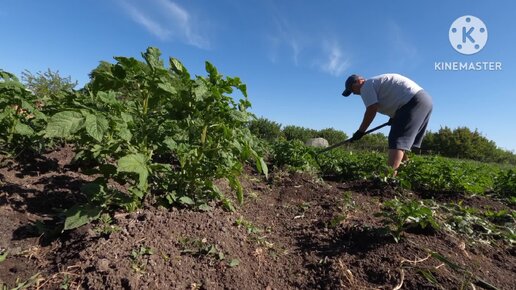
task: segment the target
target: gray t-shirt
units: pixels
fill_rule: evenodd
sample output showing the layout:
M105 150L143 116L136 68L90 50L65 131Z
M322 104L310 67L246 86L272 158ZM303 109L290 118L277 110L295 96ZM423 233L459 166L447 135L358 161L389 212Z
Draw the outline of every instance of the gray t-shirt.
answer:
M382 74L366 80L361 88L361 97L366 107L367 107L378 102L378 112L386 115L393 118L398 109L410 101L413 96L422 89L418 84L404 76L397 74Z

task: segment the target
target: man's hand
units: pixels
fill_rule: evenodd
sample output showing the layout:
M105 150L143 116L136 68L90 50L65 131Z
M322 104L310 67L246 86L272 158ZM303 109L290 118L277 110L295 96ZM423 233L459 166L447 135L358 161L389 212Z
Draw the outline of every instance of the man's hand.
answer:
M358 130L357 130L353 135L351 139L350 138L350 142L354 142L360 140L365 134L365 132Z
M390 118L388 122L386 123L390 126L393 124L394 120L394 118Z

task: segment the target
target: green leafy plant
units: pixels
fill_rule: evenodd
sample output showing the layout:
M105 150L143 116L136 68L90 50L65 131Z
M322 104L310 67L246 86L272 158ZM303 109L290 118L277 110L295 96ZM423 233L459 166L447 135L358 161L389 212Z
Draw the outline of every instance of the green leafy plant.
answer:
M253 224L253 223L247 220L245 220L241 215L240 217L236 219L235 224L238 227L244 227L246 230L248 234L258 234L264 231L257 227Z
M342 203L339 208L340 208L340 213L333 217L330 221L330 227L335 227L342 223L348 216L349 212L355 208L356 204L352 197L352 196L351 192L347 191L343 193L342 199Z
M315 166L315 162L313 158L313 149L306 146L299 140L288 141L282 140L278 140L272 144L272 163L276 166L280 168L284 167L290 170L297 171L307 171L314 170Z
M22 82L28 90L32 92L37 98L36 106L46 115L52 115L60 111L67 106L77 100L77 98L81 95L76 93L74 89L78 83L77 81L73 82L70 76L66 77L62 77L59 73L59 71L53 71L50 69L44 72L38 72L34 74L26 69L21 76Z
M336 176L343 180L351 180L370 179L381 175L385 175L388 171L384 154L382 154L375 152L354 152L341 149L325 153L318 156L321 172L325 175Z
M504 241L510 244L516 243L515 220L515 216L506 211L495 211L487 210L483 212L471 207L465 206L460 202L441 206L443 223L444 227L449 231L468 237L471 242L491 243L497 241Z
M403 186L415 190L420 190L438 192L464 192L476 194L481 194L492 189L494 175L499 169L495 166L483 165L475 163L438 157L414 157L399 171L398 176Z
M381 212L375 215L378 216L383 217L383 222L388 228L391 234L397 243L400 240L402 232L413 229L427 229L438 230L440 227L434 218L434 212L430 207L425 206L423 202L410 200L404 200L402 201L395 198L394 199L384 202L383 207Z
M99 222L98 226L96 226L94 230L104 235L108 235L115 232L120 231L120 227L117 226L113 224L113 221L111 217L108 213L103 213L99 218Z
M149 256L153 254L153 252L152 248L145 246L141 246L137 248L132 250L131 253L130 257L131 261L131 268L137 273L145 273L145 271L146 265L142 259L145 256Z
M207 239L189 238L184 238L179 241L181 248L181 253L190 255L196 257L200 257L204 258L208 260L210 265L214 265L215 263L219 263L226 260L225 264L231 268L238 266L240 264L240 260L236 259L231 259L227 260L226 254L221 250L214 244L208 243Z
M498 194L505 197L510 198L516 198L516 170L512 169L499 172L495 179L494 184L494 191Z
M270 228L264 229L262 229L254 225L252 222L245 219L241 216L240 217L236 219L235 224L237 227L244 227L249 235L250 239L257 243L258 244L270 249L275 245L267 240L267 235L266 233L270 232Z
M3 130L0 130L0 150L9 153L15 153L28 148L41 149L42 137L37 133L46 125L46 116L38 108L39 99L21 83L16 76L10 73L0 70L0 126Z
M193 79L179 60L170 57L168 69L164 64L159 50L151 47L143 55L144 62L131 58L115 56L116 64L102 62L91 74L91 80L73 102L67 103L66 107L51 116L44 131L46 138L63 138L75 142L78 151L77 159L94 160L98 165L89 172L103 175L96 181L107 185L111 179L128 186L127 195L137 206L150 192L174 205L179 204L204 208L212 200L221 201L227 208L232 209L230 202L213 182L218 179L227 179L239 202L243 203L243 189L238 178L246 162L253 161L259 171L267 175L267 167L263 159L256 151L257 141L247 127L251 115L247 110L250 106L245 86L238 77L223 77L211 63L206 63L207 77L198 76ZM240 99L228 95L237 89L241 95Z
M102 217L102 214L106 212L111 208L122 208L128 211L133 211L138 207L139 201L134 199L120 191L109 188L106 183L104 183L102 177L93 182L85 185L80 190L87 196L88 202L83 204L78 204L68 209L64 212L65 216L63 231L74 229L89 223Z

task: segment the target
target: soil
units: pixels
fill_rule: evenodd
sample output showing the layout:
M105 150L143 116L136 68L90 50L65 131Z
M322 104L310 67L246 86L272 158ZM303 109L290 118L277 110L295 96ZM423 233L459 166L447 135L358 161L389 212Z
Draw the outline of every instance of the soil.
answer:
M245 203L231 213L216 207L207 212L147 205L133 213L118 212L113 215L111 223L99 221L61 234L63 210L86 200L79 188L95 178L82 173L79 166L70 166L73 156L72 148L66 146L45 154L25 154L15 159L2 158L0 172L0 251L7 250L7 258L0 263L0 287L5 286L9 289L21 285L30 289L480 289L494 286L498 289L516 289L516 249L507 243L482 244L444 231L406 231L398 243L386 233L379 218L373 214L380 211L381 202L400 194L395 189L361 181L344 183L303 173L272 172L269 181L248 169L241 179L246 193ZM482 197L467 198L455 194L455 201L465 199L464 203L471 207L513 210L499 201ZM218 181L219 188L228 189L224 181Z

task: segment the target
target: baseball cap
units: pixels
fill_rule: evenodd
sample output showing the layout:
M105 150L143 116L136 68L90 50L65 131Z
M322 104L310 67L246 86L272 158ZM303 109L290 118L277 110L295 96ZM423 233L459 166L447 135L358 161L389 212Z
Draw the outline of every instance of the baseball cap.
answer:
M350 76L349 76L346 81L345 84L345 89L342 94L343 96L348 97L352 92L352 85L361 78L359 75L354 74Z

